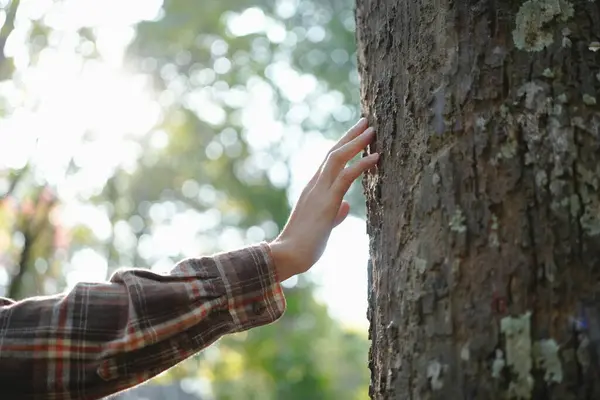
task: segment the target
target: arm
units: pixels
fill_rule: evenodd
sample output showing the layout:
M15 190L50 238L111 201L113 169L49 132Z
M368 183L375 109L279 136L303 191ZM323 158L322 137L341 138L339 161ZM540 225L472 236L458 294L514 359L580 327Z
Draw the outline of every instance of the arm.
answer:
M133 269L117 271L106 284L79 284L68 293L57 296L34 298L0 307L0 379L3 395L17 399L97 399L138 384L173 366L209 345L225 334L241 331L273 322L284 313L285 301L268 246L263 244L213 256L183 260L167 275L158 275L147 270Z
M347 163L370 143L374 134L363 118L331 150L324 162L305 188L281 234L272 242L209 257L187 259L178 263L168 276L139 269L122 270L114 274L109 282L100 284L80 284L66 294L25 300L17 303L0 301L0 389L2 394L14 399L96 399L112 394L143 382L171 367L206 347L225 334L241 331L273 322L284 313L285 301L279 282L306 271L321 257L332 229L344 220L350 210L343 198L350 186L362 173L376 164L379 155L372 154L347 167Z

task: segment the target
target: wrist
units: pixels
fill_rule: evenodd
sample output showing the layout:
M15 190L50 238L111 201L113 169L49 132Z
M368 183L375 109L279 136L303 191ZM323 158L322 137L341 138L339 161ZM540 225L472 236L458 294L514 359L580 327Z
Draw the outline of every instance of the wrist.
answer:
M276 239L272 242L268 243L275 271L279 282L282 282L294 276L298 272L294 272L292 254L287 244Z

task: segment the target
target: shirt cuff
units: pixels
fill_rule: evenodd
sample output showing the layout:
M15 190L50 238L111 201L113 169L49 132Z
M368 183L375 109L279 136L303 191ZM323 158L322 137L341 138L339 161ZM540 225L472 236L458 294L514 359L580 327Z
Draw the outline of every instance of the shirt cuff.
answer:
M264 242L259 244L220 254L215 255L214 258L221 274L228 301L227 308L234 324L233 332L241 332L251 328L268 324L278 320L283 314L286 308L286 300L276 274L275 268L268 244Z

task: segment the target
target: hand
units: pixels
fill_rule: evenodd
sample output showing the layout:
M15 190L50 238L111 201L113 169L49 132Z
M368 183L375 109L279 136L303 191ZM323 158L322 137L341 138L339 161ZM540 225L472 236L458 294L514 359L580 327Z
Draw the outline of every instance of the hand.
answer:
M354 181L365 171L376 165L380 155L374 153L361 159L352 165L346 166L348 162L366 147L374 138L374 128L368 128L368 121L363 118L342 137L329 152L326 158L305 188L293 210L286 225L278 237L268 245L270 245L279 281L283 281L294 275L305 272L322 256L332 229L341 223L349 214L349 204L342 199Z

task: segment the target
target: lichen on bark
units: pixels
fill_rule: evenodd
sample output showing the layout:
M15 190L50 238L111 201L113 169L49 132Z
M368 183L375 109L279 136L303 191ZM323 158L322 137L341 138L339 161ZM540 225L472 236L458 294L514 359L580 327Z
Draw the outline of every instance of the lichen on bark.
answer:
M560 348L554 339L545 339L536 342L533 347L533 355L536 367L544 372L544 378L547 383L561 383L563 379L563 373L559 353Z
M563 0L528 0L522 4L517 14L515 28L513 31L513 36L514 42L517 48L529 51L540 51L549 46L553 43L555 33L552 27L552 23L560 21L564 22L573 16L574 12L573 6L569 1Z
M528 312L519 317L506 317L501 320L501 332L505 335L506 347L506 365L512 369L513 377L509 383L509 397L520 399L530 399L534 381L531 374L532 364L532 345L530 325L531 312Z
M365 177L372 263L369 314L373 342L370 365L372 371L371 398L408 400L528 398L542 400L600 398L600 364L600 208L600 104L595 104L600 88L600 55L593 44L600 36L600 7L585 1L555 1L503 2L484 0L471 2L387 0L358 0L357 29L363 108L378 132L374 149L383 154L376 173ZM527 312L531 312L529 337L521 343L530 349L519 355L507 334ZM532 51L549 38L543 32L551 32L555 41L538 51ZM512 33L516 32L523 40L519 49ZM526 26L527 14L538 21ZM390 320L398 327L391 335Z

